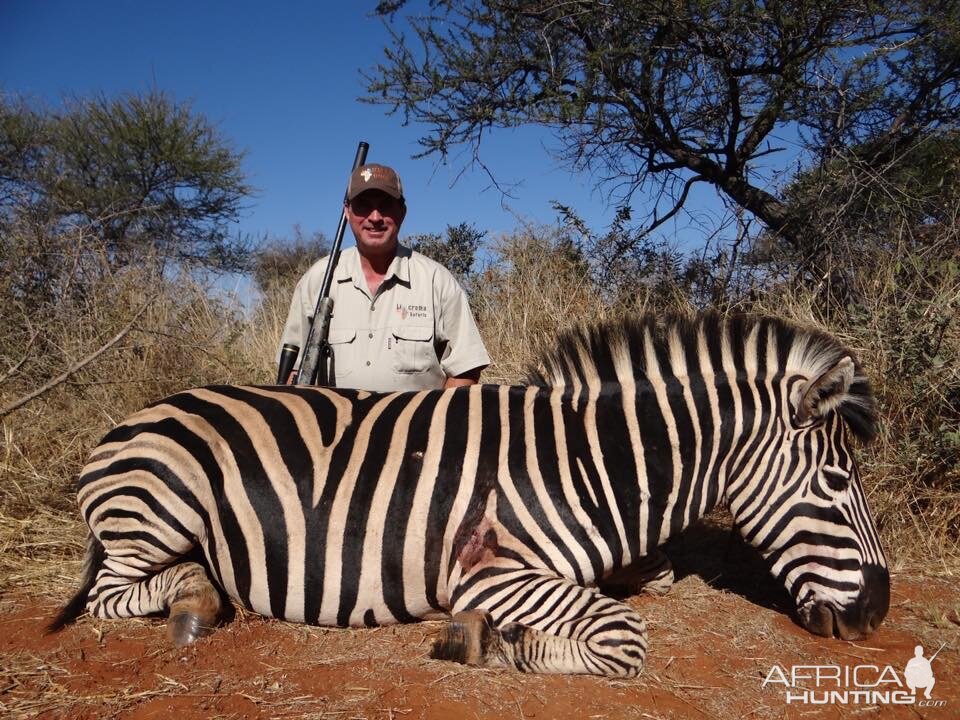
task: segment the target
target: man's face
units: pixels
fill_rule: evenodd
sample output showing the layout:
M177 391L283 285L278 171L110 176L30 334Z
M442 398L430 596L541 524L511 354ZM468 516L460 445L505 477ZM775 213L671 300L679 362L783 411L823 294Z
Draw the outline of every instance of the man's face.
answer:
M394 253L398 242L399 230L405 216L405 204L380 190L369 190L360 194L347 204L346 209L349 223L356 239L358 249L363 255L380 256Z

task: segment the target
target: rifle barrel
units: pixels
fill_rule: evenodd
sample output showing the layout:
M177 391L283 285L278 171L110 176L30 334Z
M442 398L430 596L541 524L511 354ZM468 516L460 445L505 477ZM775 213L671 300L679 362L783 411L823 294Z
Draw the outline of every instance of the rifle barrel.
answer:
M330 379L327 375L327 359L330 353L328 341L330 319L333 311L333 300L329 296L334 271L339 260L341 246L347 223L346 211L342 208L336 234L332 245L303 354L296 384L316 384L327 385ZM358 145L350 175L359 167L364 164L370 145L362 140ZM346 204L349 184L344 194L344 205Z

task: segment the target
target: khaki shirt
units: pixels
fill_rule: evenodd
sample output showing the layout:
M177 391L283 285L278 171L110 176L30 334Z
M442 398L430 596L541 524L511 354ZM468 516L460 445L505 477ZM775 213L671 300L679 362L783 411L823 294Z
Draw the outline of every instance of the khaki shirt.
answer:
M434 389L442 387L446 379L489 364L490 360L479 334L464 291L447 269L430 259L401 245L375 295L371 296L360 263L360 257L356 247L344 250L335 269L330 291L334 304L328 339L334 355L333 386L382 391ZM328 258L322 258L307 271L296 286L281 342L300 346L302 356Z

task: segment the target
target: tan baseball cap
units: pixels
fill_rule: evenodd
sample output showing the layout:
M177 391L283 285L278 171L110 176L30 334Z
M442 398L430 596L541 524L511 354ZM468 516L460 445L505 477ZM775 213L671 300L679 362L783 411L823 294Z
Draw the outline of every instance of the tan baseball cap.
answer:
M380 190L397 199L403 199L402 185L398 175L392 168L377 164L366 164L357 168L352 174L348 183L347 200L351 201L360 194L368 190Z

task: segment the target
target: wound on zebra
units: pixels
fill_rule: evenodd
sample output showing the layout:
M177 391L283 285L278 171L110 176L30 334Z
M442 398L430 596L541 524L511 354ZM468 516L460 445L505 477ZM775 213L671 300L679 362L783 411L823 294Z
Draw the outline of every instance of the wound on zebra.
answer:
M494 526L485 517L481 522L474 526L467 536L466 541L458 554L458 562L463 570L468 571L483 561L492 559L495 555L497 548L497 538Z
M688 318L640 318L564 332L522 385L485 385L437 391L381 393L298 386L214 386L189 390L160 400L117 425L93 452L78 479L78 504L90 531L82 586L49 626L56 631L86 612L101 619L169 613L168 634L177 645L195 642L220 622L223 596L254 612L291 621L350 627L450 617L431 653L436 658L526 671L632 677L641 673L647 649L647 627L630 602L603 592L667 591L674 575L659 546L718 505L729 506L737 532L765 558L773 577L792 598L798 623L814 634L857 640L876 630L889 608L889 572L854 457L854 440L867 442L876 434L877 412L870 386L855 356L832 336L777 319L709 314Z

